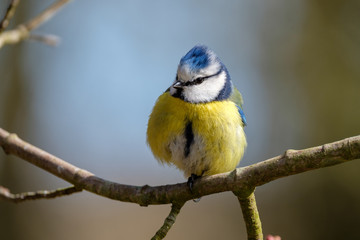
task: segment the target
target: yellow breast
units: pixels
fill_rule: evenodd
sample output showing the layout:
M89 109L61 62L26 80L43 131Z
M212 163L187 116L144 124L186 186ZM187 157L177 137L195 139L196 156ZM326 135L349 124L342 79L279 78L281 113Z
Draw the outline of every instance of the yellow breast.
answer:
M216 101L207 103L193 104L171 96L167 91L159 97L149 118L147 134L147 141L154 155L160 162L165 163L173 164L183 171L186 177L192 174L200 175L211 175L232 170L236 167L243 155L246 145L246 140L242 125L241 119L236 106L232 101ZM185 150L187 142L185 134L185 128L191 122L193 139L187 155Z

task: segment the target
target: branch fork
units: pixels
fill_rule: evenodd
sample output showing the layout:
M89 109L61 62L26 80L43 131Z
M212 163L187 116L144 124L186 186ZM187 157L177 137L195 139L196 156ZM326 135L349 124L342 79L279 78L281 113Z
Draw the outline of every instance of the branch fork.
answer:
M248 233L248 239L262 239L261 224L255 201L254 189L276 179L320 168L336 165L360 158L360 136L353 137L316 147L300 150L288 150L282 155L245 167L235 169L235 171L199 178L194 185L192 194L189 190L186 182L177 184L158 186L136 186L116 183L97 177L93 173L77 167L38 148L22 140L15 134L11 134L0 128L0 145L6 153L17 156L72 184L68 190L54 190L51 194L39 192L28 194L12 195L7 191L0 191L9 197L1 197L6 200L17 201L12 199L22 196L40 196L35 198L24 197L28 199L47 198L46 196L62 196L66 192L74 193L84 190L109 198L120 201L136 203L142 206L165 204L173 204L170 213L160 230L158 236L164 236L173 224L179 211L186 201L212 194L228 191L233 191L237 197L241 206Z
M0 23L0 48L8 44L16 44L30 37L31 39L39 41L52 46L56 45L59 42L57 37L55 37L52 35L34 35L31 33L34 29L38 28L41 24L47 21L52 17L66 4L71 0L61 0L57 1L50 6L38 15L32 19L25 23L19 25L12 30L6 30L10 21L13 16L18 5L21 0L12 0L11 4L10 4L4 17Z

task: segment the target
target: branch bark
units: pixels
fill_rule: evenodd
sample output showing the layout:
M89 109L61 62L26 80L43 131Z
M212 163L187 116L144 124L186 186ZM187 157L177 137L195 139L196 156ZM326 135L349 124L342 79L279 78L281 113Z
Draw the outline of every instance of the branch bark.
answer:
M29 200L46 199L50 199L71 194L82 191L82 189L79 189L74 186L70 187L64 188L48 191L49 190L44 190L33 192L27 192L18 194L14 194L9 191L10 190L1 186L0 187L0 199L3 200L11 201L12 202L17 203Z
M244 220L246 224L247 233L248 237L249 240L259 240L263 239L263 236L261 223L259 214L256 203L254 191L250 191L252 192L246 194L240 193L234 193L238 198L242 211Z
M312 170L335 165L343 163L360 158L360 136L356 136L339 141L323 145L302 150L288 150L282 155L245 167L235 169L234 171L201 178L196 180L191 194L188 188L186 182L177 184L157 186L154 187L146 185L142 186L137 186L121 184L105 180L96 176L92 173L83 169L77 167L38 148L18 138L16 134L11 134L0 128L0 145L7 154L12 154L19 157L72 184L78 188L83 189L108 198L121 201L136 203L142 206L161 204L169 204L175 202L185 202L192 199L216 193L227 191L239 192L259 186L280 178Z
M233 191L238 197L243 212L248 234L248 239L262 239L261 223L257 209L253 190L257 187L276 179L311 170L335 165L360 158L360 136L353 137L316 147L300 150L288 150L282 155L242 168L238 168L231 172L205 177L196 180L191 193L185 183L152 187L147 185L143 186L135 186L116 183L102 179L87 171L79 168L36 147L18 138L16 134L11 134L0 128L0 145L6 153L15 155L71 183L79 191L83 189L105 197L121 201L136 203L142 206L147 206L151 204L167 204L172 203L172 210L162 226L155 235L153 239L162 239L173 224L181 207L178 203L184 203L189 200L216 193L227 191Z
M160 240L164 238L167 234L170 229L175 222L176 220L176 218L184 204L186 203L184 202L179 202L181 203L175 202L174 202L171 207L171 210L168 216L165 220L163 225L162 226L151 239L152 240Z

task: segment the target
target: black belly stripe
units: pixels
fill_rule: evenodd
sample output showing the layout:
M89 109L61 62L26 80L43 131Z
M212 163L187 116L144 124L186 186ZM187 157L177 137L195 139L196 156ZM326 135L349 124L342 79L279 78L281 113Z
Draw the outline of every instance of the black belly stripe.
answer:
M194 135L192 129L192 122L189 121L186 126L184 134L186 139L186 142L184 150L184 154L185 158L190 154L190 149L191 145L194 141Z

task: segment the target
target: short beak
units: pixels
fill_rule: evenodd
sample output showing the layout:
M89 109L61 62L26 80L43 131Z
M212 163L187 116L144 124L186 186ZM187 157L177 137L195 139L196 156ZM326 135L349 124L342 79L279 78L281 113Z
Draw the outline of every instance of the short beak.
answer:
M173 87L176 89L180 89L183 88L182 83L179 81L175 82L172 86Z

